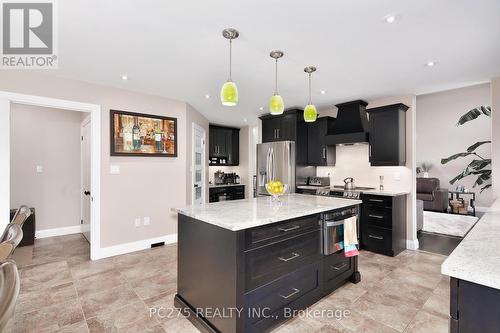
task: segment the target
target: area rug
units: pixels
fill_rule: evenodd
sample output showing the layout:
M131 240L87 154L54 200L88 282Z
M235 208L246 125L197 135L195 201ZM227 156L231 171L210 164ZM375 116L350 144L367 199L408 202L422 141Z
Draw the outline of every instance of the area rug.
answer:
M479 218L477 217L464 215L440 213L427 211L424 211L423 218L423 227L422 231L433 233L446 235L460 237L464 237L475 224Z

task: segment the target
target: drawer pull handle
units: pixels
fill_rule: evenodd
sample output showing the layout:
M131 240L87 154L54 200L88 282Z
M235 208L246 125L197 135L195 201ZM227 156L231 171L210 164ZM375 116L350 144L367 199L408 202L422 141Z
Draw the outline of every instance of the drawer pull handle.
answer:
M286 262L297 258L301 255L300 254L293 252L291 257L286 258L280 257L278 257L278 259L284 262Z
M377 215L369 214L369 217L380 219L384 219L384 216Z
M383 240L383 237L381 236L375 236L370 234L369 237L375 239L379 240Z
M344 263L339 266L331 266L332 269L337 270L337 271L342 269L348 266L347 263Z
M285 296L284 296L280 294L280 297L284 298L282 299L287 299L299 293L300 291L299 289L293 288L292 287L293 291L293 292Z
M369 201L374 202L383 202L383 200L381 199L369 199Z
M279 231L286 232L292 231L300 228L300 226L298 225L293 226L288 228L278 228Z

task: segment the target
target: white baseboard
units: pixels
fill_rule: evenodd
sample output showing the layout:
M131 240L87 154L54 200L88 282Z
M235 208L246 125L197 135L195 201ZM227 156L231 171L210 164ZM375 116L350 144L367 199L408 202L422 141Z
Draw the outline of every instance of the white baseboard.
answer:
M407 249L412 250L417 250L419 247L419 243L418 239L410 240L407 239L406 244L407 242Z
M129 253L146 249L151 248L151 244L163 242L167 244L177 243L177 234L171 234L164 236L153 238L122 244L106 247L100 249L98 254L91 259L96 260L114 256Z
M488 207L487 207L477 206L476 209L477 212L485 212L490 208Z
M74 226L66 227L47 229L41 230L37 230L35 233L35 237L38 238L45 238L50 237L67 235L79 233L82 233L82 225L78 225Z

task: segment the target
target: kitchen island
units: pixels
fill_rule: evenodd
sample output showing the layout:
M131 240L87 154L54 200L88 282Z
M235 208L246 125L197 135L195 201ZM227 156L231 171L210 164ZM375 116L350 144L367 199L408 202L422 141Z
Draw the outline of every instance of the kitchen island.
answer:
M500 238L500 199L497 199L486 213L477 223L450 255L443 263L441 269L442 274L450 276L450 333L487 332L500 332L500 318L499 314L500 302L500 251L497 243Z
M205 332L260 332L265 331L292 316L294 312L309 306L349 281L356 283L360 281L357 257L346 258L342 250L327 256L323 254L322 220L326 213L336 215L348 212L358 215L360 200L291 194L282 197L280 202L273 202L270 197L206 204L178 209L178 288L175 303L197 328Z

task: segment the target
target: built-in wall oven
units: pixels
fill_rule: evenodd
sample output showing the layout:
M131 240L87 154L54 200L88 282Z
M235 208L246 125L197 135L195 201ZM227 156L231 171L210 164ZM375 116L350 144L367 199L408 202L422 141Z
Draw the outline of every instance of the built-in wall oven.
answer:
M323 255L329 255L343 250L344 226L345 220L354 216L358 216L358 206L353 206L351 207L345 208L322 214L322 235ZM359 219L357 220L358 228L358 239L359 237Z

